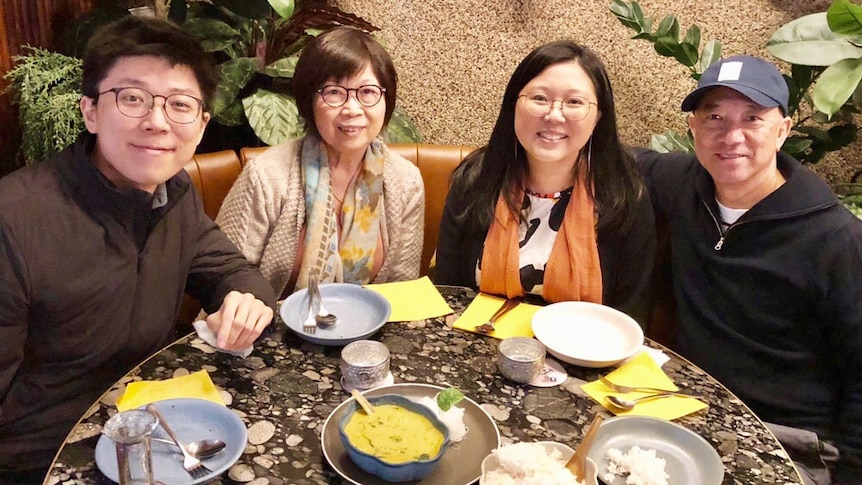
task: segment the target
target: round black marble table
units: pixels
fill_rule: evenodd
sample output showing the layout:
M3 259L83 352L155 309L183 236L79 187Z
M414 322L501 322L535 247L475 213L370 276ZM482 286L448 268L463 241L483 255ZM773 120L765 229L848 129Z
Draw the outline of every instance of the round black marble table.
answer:
M102 425L115 411L114 402L131 380L161 380L206 368L231 409L241 416L249 430L249 443L236 465L211 483L264 485L342 484L342 480L327 463L321 451L320 431L327 416L350 395L340 385L339 356L341 348L313 345L299 338L278 321L273 323L272 332L257 342L253 354L244 359L215 351L192 334L173 343L132 371L97 402L69 435L46 478L45 484L108 484L113 483L101 474L94 461L94 451ZM385 342L392 354L391 368L397 383L451 384L459 388L494 418L504 442L552 440L577 445L594 413L609 413L579 389L581 384L609 371L565 365L570 378L560 386L541 388L515 384L501 376L495 366L497 339L450 328L453 316L423 321L387 324L371 338ZM700 395L709 403L708 409L675 421L707 439L720 454L725 467L724 484L798 484L802 481L781 445L753 412L712 377L668 349L648 340L646 345L662 350L672 359L662 367L675 383ZM437 287L458 316L476 294L467 288Z

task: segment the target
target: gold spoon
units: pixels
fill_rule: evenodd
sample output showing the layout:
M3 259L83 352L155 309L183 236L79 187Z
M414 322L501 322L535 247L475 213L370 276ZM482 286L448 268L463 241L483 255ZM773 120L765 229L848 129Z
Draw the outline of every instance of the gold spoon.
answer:
M575 450L575 452L566 464L566 466L574 475L577 481L583 481L586 473L586 461L589 449L594 441L603 418L597 414L594 418L587 431L584 438Z
M355 389L351 390L351 394L356 400L360 405L367 415L374 414L375 410L373 406L362 393Z

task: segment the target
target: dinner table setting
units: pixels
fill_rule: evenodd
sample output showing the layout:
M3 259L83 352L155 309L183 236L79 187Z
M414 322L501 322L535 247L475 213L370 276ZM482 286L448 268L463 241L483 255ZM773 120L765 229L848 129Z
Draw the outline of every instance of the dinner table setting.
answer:
M670 485L799 484L803 482L784 449L763 422L722 384L672 350L647 337L634 319L612 308L588 302L541 303L531 299L504 299L463 287L438 286L424 277L410 281L359 286L340 283L319 284L314 280L282 301L276 318L253 347L237 352L221 351L203 325L159 351L120 379L90 408L67 437L43 482L47 485L150 483L168 485L198 484L381 484L490 485L560 472L589 484L621 485L639 476Z

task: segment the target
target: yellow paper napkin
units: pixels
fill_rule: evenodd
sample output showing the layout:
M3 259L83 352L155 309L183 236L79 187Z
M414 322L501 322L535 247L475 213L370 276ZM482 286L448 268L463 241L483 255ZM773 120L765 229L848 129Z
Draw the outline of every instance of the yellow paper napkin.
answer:
M160 381L142 381L129 383L126 387L124 394L116 401L116 408L121 411L138 408L146 404L173 398L196 398L208 400L225 405L209 375L204 369L191 374Z
M706 403L694 398L680 397L670 397L651 400L641 401L631 411L623 411L607 404L605 397L613 394L628 399L632 399L646 395L651 392L634 392L623 394L614 392L600 381L597 380L580 386L587 394L616 415L634 415L649 416L672 420L699 411L708 407ZM632 386L642 386L673 390L679 390L647 352L642 352L606 376L608 380L621 385Z
M531 326L532 316L542 307L522 302L495 322L495 331L486 335L501 339L516 336L534 337ZM485 294L480 292L460 317L454 323L454 328L475 332L475 327L484 323L498 310L505 301L505 299Z
M391 312L388 321L392 322L403 321L412 321L438 317L452 313L452 309L447 304L445 300L427 276L415 280L398 282L365 285L365 287L377 292L390 302Z

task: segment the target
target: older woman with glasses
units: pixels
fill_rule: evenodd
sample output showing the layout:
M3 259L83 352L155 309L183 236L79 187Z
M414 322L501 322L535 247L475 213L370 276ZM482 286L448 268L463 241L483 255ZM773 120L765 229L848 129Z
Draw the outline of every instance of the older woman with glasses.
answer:
M307 285L309 274L317 274L321 282L344 282L360 284L417 278L423 241L424 188L420 173L415 165L391 152L379 137L396 107L396 74L390 55L368 34L353 28L339 27L320 35L305 46L296 67L292 84L300 116L305 120L306 135L270 148L246 166L222 205L216 222L247 258L257 265L276 291L284 296Z
M555 41L536 48L519 65L508 83L496 124L487 145L468 156L455 171L442 218L437 252L436 283L473 286L484 292L510 298L534 294L550 302L569 300L602 303L626 312L643 323L648 315L648 291L656 244L654 221L651 205L630 153L618 138L612 90L605 68L595 53L570 41Z

